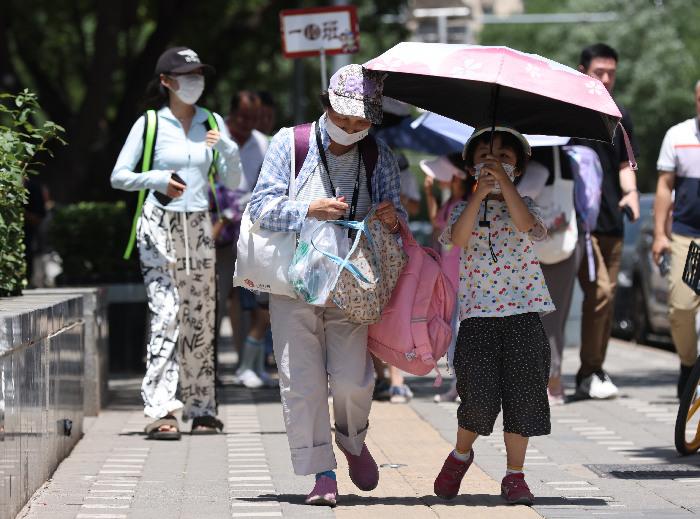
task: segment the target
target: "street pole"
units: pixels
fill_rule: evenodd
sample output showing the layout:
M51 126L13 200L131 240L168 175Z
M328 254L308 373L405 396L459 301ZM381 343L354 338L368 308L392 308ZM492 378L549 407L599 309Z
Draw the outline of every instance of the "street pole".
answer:
M306 119L306 108L307 104L306 100L304 66L304 59L295 59L294 62L293 73L294 83L292 100L294 124L297 125L303 123Z
M352 58L350 54L336 54L332 56L331 63L331 72L332 74L344 66L348 65L352 63ZM348 0L333 0L333 5L336 6L348 5Z
M326 57L325 48L321 47L319 55L320 55L321 81L322 91L327 91L327 80L328 82L327 72Z

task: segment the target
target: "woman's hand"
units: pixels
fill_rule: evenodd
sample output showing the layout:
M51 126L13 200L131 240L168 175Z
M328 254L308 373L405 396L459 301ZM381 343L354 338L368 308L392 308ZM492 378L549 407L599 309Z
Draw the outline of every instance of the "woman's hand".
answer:
M399 220L396 209L392 203L388 201L384 201L379 204L375 210L375 214L389 232L394 233L398 232L400 227L399 224Z
M336 220L342 218L345 214L349 206L345 201L345 197L336 198L324 198L312 201L309 206L307 214L307 217L315 218L318 220Z
M220 139L220 133L218 130L212 129L207 132L206 137L206 143L207 147L212 148L213 148Z
M177 198L181 196L186 188L186 186L175 180L171 177L168 185L166 193L168 197L173 198Z
M424 181L423 186L426 193L428 193L428 192L432 193L432 189L434 184L434 178L428 175L426 175Z

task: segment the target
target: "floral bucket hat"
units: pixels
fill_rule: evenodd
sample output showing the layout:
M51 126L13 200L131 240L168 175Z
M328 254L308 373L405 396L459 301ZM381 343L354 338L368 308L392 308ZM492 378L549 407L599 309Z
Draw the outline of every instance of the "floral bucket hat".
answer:
M365 118L375 124L380 124L382 120L382 92L385 73L368 70L358 64L351 64L341 68L331 77L328 92L331 105L334 110L340 114Z

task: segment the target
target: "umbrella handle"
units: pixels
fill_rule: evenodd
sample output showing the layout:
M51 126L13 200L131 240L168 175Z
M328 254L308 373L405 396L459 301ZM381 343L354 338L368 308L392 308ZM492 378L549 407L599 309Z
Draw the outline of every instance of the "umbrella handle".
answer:
M490 138L489 149L489 153L492 154L493 152L493 143L496 123L497 117L497 113L498 97L500 88L500 84L495 84L492 89L491 105L492 117L492 124Z
M622 130L623 134L623 138L628 158L629 165L632 170L637 171L638 167L633 150L630 139L626 130L620 121L618 124Z

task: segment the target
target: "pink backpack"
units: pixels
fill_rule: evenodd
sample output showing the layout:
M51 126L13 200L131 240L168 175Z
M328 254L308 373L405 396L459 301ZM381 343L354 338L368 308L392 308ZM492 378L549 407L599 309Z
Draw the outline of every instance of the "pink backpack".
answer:
M381 321L369 326L368 339L368 348L374 355L391 365L415 375L426 375L434 368L438 374L434 386L442 384L442 377L437 365L437 360L444 356L449 347L453 333L451 322L456 303L456 294L454 288L442 270L440 256L432 249L418 245L404 221L401 221L401 232L403 247L408 256L408 262L401 274L388 305L383 309Z

